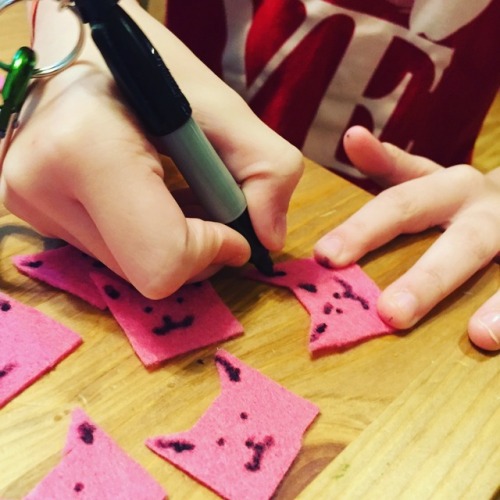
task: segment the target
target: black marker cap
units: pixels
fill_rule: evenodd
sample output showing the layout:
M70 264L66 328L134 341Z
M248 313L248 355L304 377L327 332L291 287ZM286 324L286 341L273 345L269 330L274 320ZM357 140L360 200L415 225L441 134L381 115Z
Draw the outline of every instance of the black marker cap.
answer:
M117 0L75 0L75 4L84 22L90 24L92 37L104 58L120 89L132 107L147 132L156 136L163 136L180 128L192 115L191 107L155 48L127 13L117 4Z
M118 0L73 0L76 6L84 23L89 23L102 22L109 17L109 11L118 4Z

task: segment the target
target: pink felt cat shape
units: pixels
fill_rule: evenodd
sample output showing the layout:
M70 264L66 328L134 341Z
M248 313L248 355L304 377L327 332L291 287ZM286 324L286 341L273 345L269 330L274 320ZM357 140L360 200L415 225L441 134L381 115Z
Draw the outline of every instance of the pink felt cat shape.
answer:
M82 342L81 338L71 330L35 309L23 304L0 292L0 409L16 395L48 371L77 348Z
M166 494L162 488L149 474L145 469L127 455L115 442L93 423L81 409L75 409L72 414L72 420L61 462L26 496L25 500L89 499L110 500L122 499L147 500L162 500L166 498Z
M113 273L98 261L70 245L65 246L29 255L18 255L13 258L13 263L20 272L30 277L44 282L54 287L70 293L103 310L106 309L106 304L90 277L90 273L97 271L108 274Z
M299 451L303 434L318 414L318 407L306 400L293 394L223 350L219 350L215 357L222 388L221 393L193 428L186 432L152 438L147 441L147 446L225 498L252 500L270 498L286 473Z
M181 354L243 334L243 327L222 301L208 281L184 286L174 294L162 300L151 300L144 297L126 282L117 277L96 274L92 276L111 312L126 334L137 355L146 366L151 367Z
M316 354L345 349L371 338L392 333L394 329L385 324L377 313L376 305L380 292L377 286L364 272L359 266L355 265L340 269L330 269L322 266L312 259L297 259L275 265L275 276L269 277L253 270L245 274L250 278L279 286L290 288L311 316L311 325L309 335L309 349L311 353Z

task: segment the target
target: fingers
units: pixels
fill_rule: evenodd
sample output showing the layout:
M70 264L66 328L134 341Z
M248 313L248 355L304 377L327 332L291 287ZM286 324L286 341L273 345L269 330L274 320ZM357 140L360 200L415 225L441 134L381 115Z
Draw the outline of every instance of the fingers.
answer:
M302 153L273 131L257 118L240 97L231 90L223 110L219 105L217 119L204 119L203 123L205 132L231 173L241 185L246 198L252 223L259 239L265 247L273 251L279 250L284 246L286 234L286 215L292 194L302 174L304 166ZM227 107L227 102L232 103Z
M279 251L284 247L287 231L287 213L290 199L299 179L303 167L301 155L296 155L280 172L280 165L269 162L260 163L253 165L254 173L243 184L243 188L247 201L252 222L258 237L265 247L272 251Z
M473 220L454 224L445 232L417 262L411 269L385 289L379 298L378 307L379 314L388 323L398 329L405 329L411 327L427 314L431 309L474 274L478 270L486 265L493 259L500 244L499 238L491 238L496 229L486 221L479 226Z
M355 167L384 187L399 184L408 180L424 176L441 169L439 165L425 158L409 154L393 145L386 143L382 143L367 130L360 126L354 126L347 131L344 137L344 148Z
M488 301L479 308L469 321L468 330L470 340L478 347L487 350L495 351L500 350L500 291L497 291Z
M199 60L173 35L138 6L136 2L129 2L126 7L136 20L148 33L153 43L164 58L183 91L192 105L194 116L232 174L241 185L247 199L250 216L258 238L269 250L277 250L283 247L286 233L286 213L291 195L301 175L303 167L301 153L258 119L241 97L212 72Z
M388 189L319 241L315 248L315 258L340 267L355 262L367 252L383 244L400 234L420 231L439 224L447 229L413 267L385 290L380 297L378 307L380 315L392 326L402 329L411 327L444 298L495 257L500 248L500 223L498 215L500 208L499 188L471 167L459 166L440 170L431 174Z
M249 259L249 248L247 242L240 235L221 224L186 218L156 172L156 159L145 155L138 159L124 147L116 151L112 162L107 162L107 168L99 170L99 175L92 175L92 157L87 157L84 164L88 167L79 169L78 188L79 199L94 222L106 245L127 278L132 283L145 295L151 298L160 298L171 294L186 282L201 274L209 267L244 264Z
M143 294L152 298L160 298L171 294L187 281L206 276L224 265L242 265L248 260L250 252L248 244L241 235L221 224L186 218L163 183L161 167L154 152L135 127L124 120L115 120L102 111L100 117L106 122L100 126L107 134L95 135L91 129L66 122L67 129L74 131L63 138L57 137L47 141L47 148L36 149L40 153L24 165L20 164L31 136L27 134L20 134L12 148L4 172L2 189L6 204L11 211L24 218L39 230L61 238L93 255L127 279ZM75 143L67 136L79 138ZM59 144L53 149L49 144Z
M317 242L314 249L316 258L329 261L333 265L344 266L356 261L368 252L384 244L403 233L415 233L446 222L458 210L471 187L469 175L464 175L463 169L456 167L440 170L430 175L388 189L370 201L351 217Z

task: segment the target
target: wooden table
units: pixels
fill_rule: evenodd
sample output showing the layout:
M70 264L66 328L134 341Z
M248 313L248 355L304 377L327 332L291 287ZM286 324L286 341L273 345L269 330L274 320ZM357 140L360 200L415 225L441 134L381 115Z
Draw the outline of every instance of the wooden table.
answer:
M307 353L308 315L289 291L245 280L234 271L224 271L211 281L245 328L245 335L223 344L223 348L293 392L316 403L322 412L305 435L303 448L276 494L278 499L307 498L462 498L487 499L500 491L500 358L473 349L466 336L467 320L474 310L499 287L498 265L492 264L466 283L411 332L379 338L345 352L312 360ZM24 223L3 210L0 220L0 275L2 291L64 323L82 336L85 343L52 371L0 410L0 497L18 499L27 493L60 461L72 409L79 406L162 485L173 499L216 498L213 493L148 450L143 443L147 437L190 429L219 393L219 384L213 360L215 346L176 359L153 371L145 370L112 317L64 293L20 275L11 264L12 255L42 250L44 241ZM290 212L288 245L276 260L310 256L315 240L366 202L369 195L310 162L295 195ZM363 259L359 264L383 288L408 268L438 235L431 231L418 236L401 237ZM1 60L7 60L18 45L23 16L14 10L1 16Z

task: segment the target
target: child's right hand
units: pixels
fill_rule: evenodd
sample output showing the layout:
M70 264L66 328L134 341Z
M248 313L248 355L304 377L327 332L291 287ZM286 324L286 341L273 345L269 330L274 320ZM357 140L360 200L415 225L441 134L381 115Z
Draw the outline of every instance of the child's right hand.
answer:
M224 265L239 266L249 259L249 246L243 237L223 224L186 217L163 182L163 172L158 156L119 94L112 77L90 39L78 63L38 86L26 106L29 115L18 130L4 161L0 188L4 206L45 235L60 238L94 256L128 280L147 297L158 298L171 294L187 281L205 278ZM245 103L162 26L151 18L134 2L121 1L129 12L143 28L166 61L191 103L198 121L245 192L256 233L266 247L273 251L282 248L285 239L288 202L302 172L302 156L298 151L264 125L249 109Z

